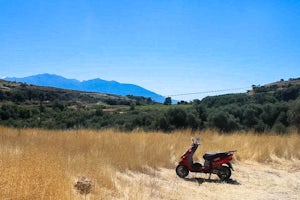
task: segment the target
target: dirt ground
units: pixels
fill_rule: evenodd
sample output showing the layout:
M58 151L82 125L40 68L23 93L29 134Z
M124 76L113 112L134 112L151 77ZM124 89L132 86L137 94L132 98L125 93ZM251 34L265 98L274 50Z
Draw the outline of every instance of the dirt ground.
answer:
M226 183L219 181L217 176L213 175L210 180L207 174L190 173L186 179L182 179L178 177L173 169L161 169L146 174L130 172L124 173L117 173L115 179L115 185L120 193L112 199L189 199L230 200L249 200L281 200L285 199L294 200L300 200L300 161L290 161L287 163L281 162L277 164L262 164L250 162L238 162L234 163L235 172L234 170L230 180Z

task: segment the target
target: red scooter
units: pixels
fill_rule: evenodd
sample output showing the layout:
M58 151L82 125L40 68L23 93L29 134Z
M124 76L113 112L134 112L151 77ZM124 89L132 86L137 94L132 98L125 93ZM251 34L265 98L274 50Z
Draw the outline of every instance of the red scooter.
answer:
M182 155L178 165L176 168L176 174L181 178L185 178L189 173L190 172L205 173L209 173L210 174L209 178L210 180L211 174L216 174L221 180L222 181L226 181L230 178L231 174L231 170L233 170L232 164L230 162L232 159L233 155L235 151L218 152L210 153L206 153L203 155L204 161L205 159L204 165L201 164L193 161L193 155L197 149L199 145L200 138L197 138L195 142L193 139L193 142L190 148Z

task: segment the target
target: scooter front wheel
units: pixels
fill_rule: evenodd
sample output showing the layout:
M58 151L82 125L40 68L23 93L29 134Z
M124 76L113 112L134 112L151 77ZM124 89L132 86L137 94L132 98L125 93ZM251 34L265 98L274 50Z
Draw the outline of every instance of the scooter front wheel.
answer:
M181 178L185 178L189 173L189 171L187 167L182 165L178 165L176 168L176 174Z

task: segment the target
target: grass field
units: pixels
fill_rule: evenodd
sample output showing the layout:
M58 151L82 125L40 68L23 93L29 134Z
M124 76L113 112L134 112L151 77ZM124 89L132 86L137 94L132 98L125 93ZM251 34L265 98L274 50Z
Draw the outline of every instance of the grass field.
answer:
M284 163L289 163L287 169L298 169L296 164L300 159L300 134L293 134L282 136L270 134L257 135L253 133L237 133L222 135L212 131L208 131L192 135L189 130L175 132L171 134L165 134L160 132L148 133L138 131L129 133L123 133L112 130L101 131L85 130L63 131L52 131L36 129L15 129L0 127L0 199L115 199L134 199L134 197L126 194L130 194L130 190L136 191L137 187L143 187L142 182L135 182L141 184L130 188L129 180L134 180L135 174L140 174L144 176L158 177L164 170L172 170L172 172L166 171L165 175L169 173L175 174L174 168L181 154L189 147L192 137L201 137L201 145L195 155L195 160L202 160L202 154L207 151L238 150L235 156L235 162L240 163L241 167L250 162L260 163L264 165L280 165ZM85 196L78 193L74 188L75 181L84 176L92 180L93 188L91 194ZM147 191L152 194L160 184L158 178L150 178L147 183L154 189ZM158 199L163 196L152 196Z

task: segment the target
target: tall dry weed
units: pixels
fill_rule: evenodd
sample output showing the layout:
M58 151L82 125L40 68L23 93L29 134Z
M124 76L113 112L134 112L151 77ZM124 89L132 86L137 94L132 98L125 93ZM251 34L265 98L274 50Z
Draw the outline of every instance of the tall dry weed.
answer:
M115 184L116 173L125 172L129 170L152 174L151 169L166 168L174 168L181 154L189 147L192 137L202 137L201 144L195 155L196 159L201 160L204 152L209 151L238 150L235 157L240 161L253 160L260 162L274 162L278 159L289 160L300 159L300 137L296 134L281 136L269 134L259 135L252 133L238 133L222 135L210 130L192 135L190 130L179 131L169 134L158 132L148 133L140 131L125 133L112 130L95 131L91 130L51 131L36 129L15 129L0 127L0 199L82 199L81 195L73 187L78 177L86 177L93 182L93 189L87 198L94 199L109 199L123 195Z
M276 161L279 159L287 160L300 159L300 145L298 145L300 141L300 135L295 133L296 134L282 135L276 135L271 133L267 134L257 134L253 132L241 133L236 132L232 134L219 134L215 132L209 132L209 131L202 134L202 145L201 150L203 154L205 150L206 151L213 151L234 150L238 150L235 156L239 161L249 160L253 160L259 162L271 162Z

